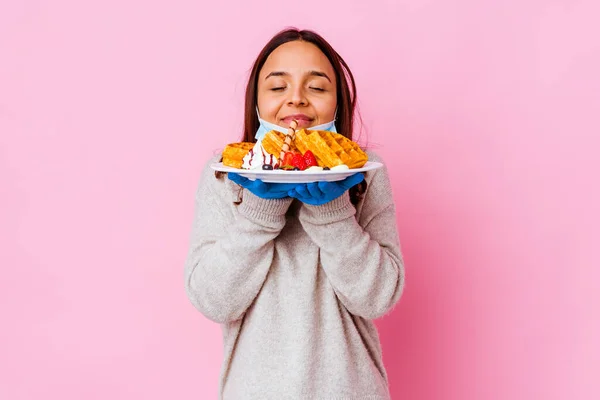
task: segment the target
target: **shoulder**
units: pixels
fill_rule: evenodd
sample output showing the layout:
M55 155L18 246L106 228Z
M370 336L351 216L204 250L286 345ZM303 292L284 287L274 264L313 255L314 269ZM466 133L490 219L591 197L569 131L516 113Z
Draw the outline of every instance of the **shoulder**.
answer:
M219 153L208 158L203 167L196 191L196 196L216 196L223 200L229 200L234 201L238 193L239 188L237 185L227 178L227 174L223 173L217 173L211 166L216 163L219 163L221 159L221 154Z
M389 185L389 176L386 164L382 157L377 153L372 150L368 149L364 151L368 154L367 155L369 161L382 163L383 167L377 169L372 171L368 171L365 175L367 183L373 182L379 185Z
M211 165L220 162L221 158L221 154L215 154L206 160L202 168L200 180L200 184L205 183L211 183L212 181L211 177L214 178L216 171L212 169Z
M365 150L370 161L383 163L382 167L365 173L365 181L367 185L365 196L365 206L374 206L377 204L385 206L394 201L393 200L392 187L387 167L383 159L379 154L372 150Z
M367 153L368 159L369 161L382 162L383 162L382 157L372 149L367 149L363 150Z

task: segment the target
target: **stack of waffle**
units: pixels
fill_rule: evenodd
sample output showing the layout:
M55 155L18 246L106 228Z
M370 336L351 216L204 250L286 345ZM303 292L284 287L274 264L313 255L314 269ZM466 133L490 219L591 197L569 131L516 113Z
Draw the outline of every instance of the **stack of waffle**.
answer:
M354 142L340 134L327 131L306 130L302 129L295 132L295 137L290 146L290 151L304 153L309 150L314 154L319 166L324 167L332 168L336 166L345 164L350 168L361 168L368 160L367 154ZM223 164L229 166L237 168L241 168L243 158L253 146L253 143L242 142L228 145L225 149L223 155ZM286 135L274 130L267 133L262 140L262 145L267 152L277 157L279 157Z

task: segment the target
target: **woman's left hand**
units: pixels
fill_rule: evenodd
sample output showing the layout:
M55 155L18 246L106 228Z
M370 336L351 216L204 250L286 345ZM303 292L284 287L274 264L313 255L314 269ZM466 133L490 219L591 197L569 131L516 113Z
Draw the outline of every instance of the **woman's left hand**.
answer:
M329 202L341 196L341 195L352 187L364 180L364 175L361 173L357 173L339 181L327 182L323 181L299 184L288 192L289 196L297 199L307 204L314 205L321 205Z

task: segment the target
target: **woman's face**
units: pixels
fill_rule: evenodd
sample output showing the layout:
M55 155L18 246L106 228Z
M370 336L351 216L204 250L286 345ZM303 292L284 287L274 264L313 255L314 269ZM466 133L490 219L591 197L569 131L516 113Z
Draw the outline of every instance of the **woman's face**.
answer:
M334 70L326 56L314 45L308 42L298 41L292 41L284 44L275 49L268 57L259 74L257 92L257 100L260 117L267 121L287 128L294 118L298 123L299 128L306 128L330 122L334 119L337 104L336 81Z

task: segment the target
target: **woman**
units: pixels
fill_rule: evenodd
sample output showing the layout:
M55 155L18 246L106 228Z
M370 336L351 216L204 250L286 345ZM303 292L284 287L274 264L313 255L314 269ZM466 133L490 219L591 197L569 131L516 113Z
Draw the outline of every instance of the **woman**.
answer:
M186 292L194 306L208 318L223 325L224 359L221 372L219 397L223 399L389 399L388 383L376 327L372 321L390 311L401 295L404 283L404 268L399 244L391 185L385 168L353 176L341 182L326 184L270 184L248 180L236 174L216 177L206 165L196 196L196 209L185 273ZM284 132L293 119L300 127L336 131L352 139L356 91L353 77L346 63L324 39L314 32L289 29L275 35L256 58L246 90L244 141L255 141L273 128ZM368 150L369 159L376 162L379 158Z

